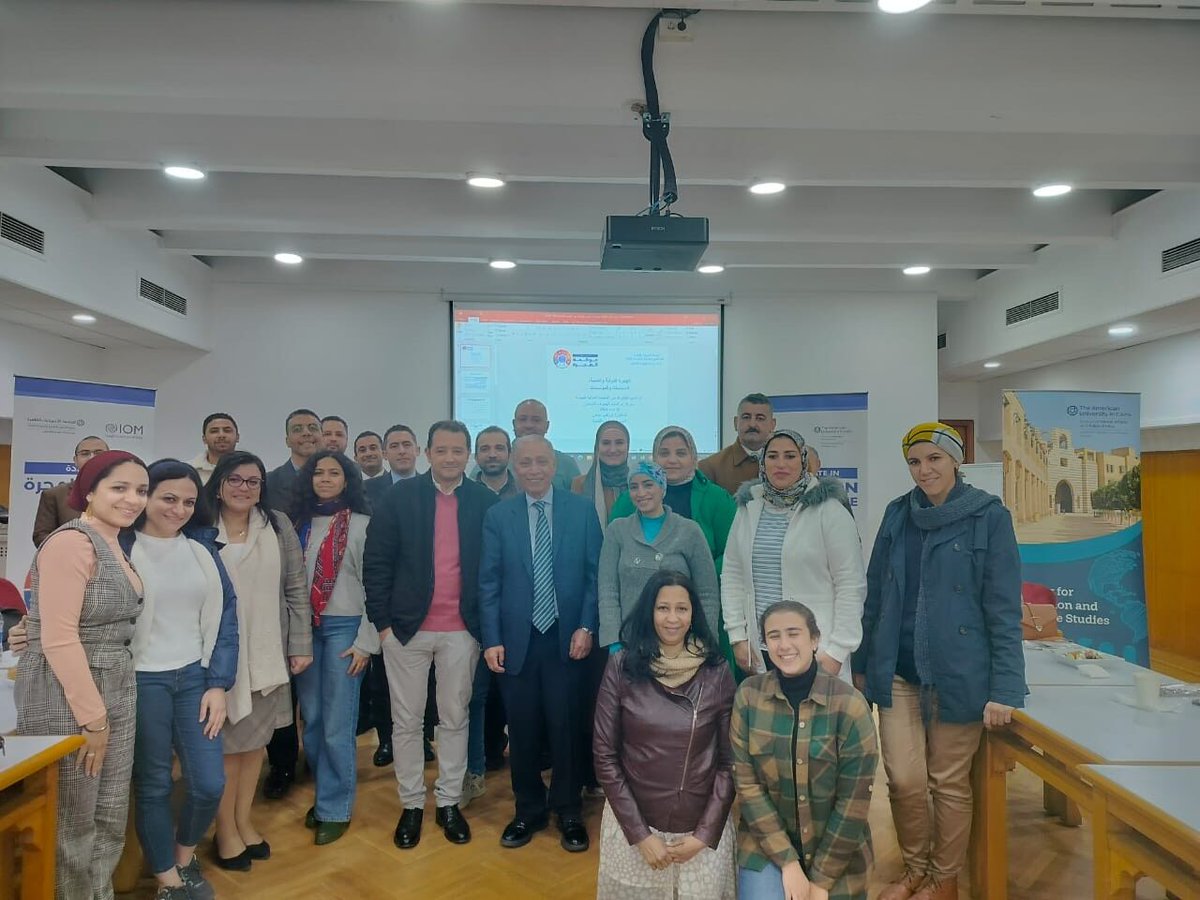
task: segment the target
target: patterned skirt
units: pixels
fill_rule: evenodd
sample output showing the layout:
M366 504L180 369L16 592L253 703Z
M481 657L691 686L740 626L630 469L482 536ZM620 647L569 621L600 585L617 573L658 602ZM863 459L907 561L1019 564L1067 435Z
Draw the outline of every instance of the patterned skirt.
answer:
M639 849L629 844L607 801L602 814L600 841L600 859L597 888L597 900L734 900L736 893L736 874L735 863L736 833L732 819L727 818L717 850L705 848L685 864L670 866L663 870L654 870L646 864ZM686 835L665 833L652 829L653 833L670 843Z

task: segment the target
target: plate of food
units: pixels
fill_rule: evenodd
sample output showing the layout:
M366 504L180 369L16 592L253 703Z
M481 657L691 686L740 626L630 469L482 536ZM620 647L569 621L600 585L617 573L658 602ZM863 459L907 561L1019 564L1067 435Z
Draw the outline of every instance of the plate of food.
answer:
M1061 648L1056 648L1053 652L1056 659L1063 664L1074 667L1090 664L1108 667L1118 664L1123 661L1117 657L1103 653L1094 649L1075 645L1068 645Z

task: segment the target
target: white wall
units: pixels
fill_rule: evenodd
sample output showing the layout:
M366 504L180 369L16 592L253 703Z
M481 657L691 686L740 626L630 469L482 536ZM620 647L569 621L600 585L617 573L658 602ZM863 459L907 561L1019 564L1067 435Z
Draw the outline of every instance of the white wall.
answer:
M242 448L259 454L271 468L288 457L283 440L285 415L296 407L310 407L321 415L338 414L349 422L352 436L365 429L380 431L399 421L414 427L424 444L424 428L450 413L449 306L436 296L314 290L289 286L214 284L211 300L214 316L213 351L194 359L167 352L109 359L105 371L106 379L157 387L156 452L188 459L199 452L201 420L212 411L230 412L239 422Z
M868 392L867 511L858 521L865 547L869 550L886 502L913 487L898 444L903 435L913 424L935 418L938 412L937 360L931 337L936 329L936 297L911 295L840 294L789 300L734 302L726 306L723 396L725 441L732 439L732 421L739 398L756 390L769 394L846 392Z
M93 381L102 379L104 350L5 321L0 321L0 419L11 419L13 412L13 376L18 374L27 376L84 380Z

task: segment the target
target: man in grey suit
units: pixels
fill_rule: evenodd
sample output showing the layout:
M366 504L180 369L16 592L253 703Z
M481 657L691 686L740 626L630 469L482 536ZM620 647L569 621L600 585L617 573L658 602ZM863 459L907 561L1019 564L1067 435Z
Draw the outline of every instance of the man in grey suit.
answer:
M508 717L512 785L516 804L515 817L503 831L501 845L510 849L527 845L534 833L547 827L551 810L557 815L561 847L572 853L588 849L589 839L581 817L582 773L577 749L579 681L598 626L597 571L603 535L593 502L555 486L555 449L544 437L530 434L517 439L513 446L514 468L523 492L491 507L484 516L479 578L479 608L485 662L498 678ZM550 748L553 772L548 795L540 773L543 737Z
M420 448L414 430L408 426L400 423L392 426L384 433L383 451L388 467L380 474L366 481L364 487L368 501L374 506L381 500L383 495L392 485L416 476L417 472L416 466Z
M531 398L520 402L514 410L513 421L513 432L516 439L530 435L545 438L550 428L547 407L539 400ZM554 453L555 459L554 486L568 492L571 490L571 483L580 473L579 467L572 457L555 449Z
M294 485L297 474L306 461L320 448L321 436L321 421L318 415L310 409L300 408L291 412L285 419L285 443L290 452L289 460L267 474L268 501L273 509L290 514Z

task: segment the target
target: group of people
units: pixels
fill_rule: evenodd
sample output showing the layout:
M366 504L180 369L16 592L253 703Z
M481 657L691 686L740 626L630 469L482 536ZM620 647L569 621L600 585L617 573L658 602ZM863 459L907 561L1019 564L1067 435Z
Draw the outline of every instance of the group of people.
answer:
M61 766L58 897L110 897L133 777L137 832L164 898L212 897L194 850L215 819L214 863L244 870L271 853L251 817L265 747L269 747L268 797L285 792L297 760L296 701L316 800L304 819L318 845L334 842L349 829L354 807L360 691L383 690L390 715L375 762L394 765L401 807L393 843L415 848L423 831L427 719L436 721L435 824L452 844L471 841L464 807L483 792L489 708L503 708L515 809L500 844L518 849L553 822L568 852L589 849L582 798L603 794L598 898L865 898L871 855L867 815L878 758L882 755L905 871L880 895L886 900L955 898L971 820L969 769L983 726L1002 726L1024 698L1019 565L1011 520L998 499L961 480L962 437L937 421L916 426L900 442L915 487L888 505L867 567L846 491L824 476L802 435L777 427L768 397L751 393L738 406L735 443L703 461L687 429L668 425L655 436L649 460L631 462L629 430L619 421L601 423L587 472L551 445L545 405L527 399L513 412L513 434L495 425L472 436L460 421L439 420L423 435L428 471L417 474L419 441L407 425L349 439L345 420L297 409L284 420L289 460L274 470L238 446L237 422L220 412L203 422L205 449L191 464L168 458L148 465L127 452L87 446L65 500L78 513L40 536L28 621L11 636L22 652L17 683L19 732L84 735L79 758ZM182 765L187 801L174 818L170 806L172 756Z

